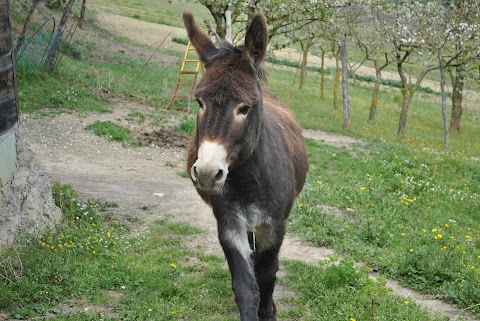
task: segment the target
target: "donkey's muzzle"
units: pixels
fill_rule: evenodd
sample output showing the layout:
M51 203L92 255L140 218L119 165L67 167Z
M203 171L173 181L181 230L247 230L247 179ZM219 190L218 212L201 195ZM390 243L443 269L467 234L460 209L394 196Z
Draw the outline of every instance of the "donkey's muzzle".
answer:
M214 141L205 140L200 145L198 152L198 158L191 168L190 174L197 190L210 194L221 194L228 174L227 155L227 151L223 145Z
M191 168L191 176L196 188L200 190L204 191L210 194L221 194L229 170L220 164L216 166L213 164L204 164L203 165L201 161L197 161Z

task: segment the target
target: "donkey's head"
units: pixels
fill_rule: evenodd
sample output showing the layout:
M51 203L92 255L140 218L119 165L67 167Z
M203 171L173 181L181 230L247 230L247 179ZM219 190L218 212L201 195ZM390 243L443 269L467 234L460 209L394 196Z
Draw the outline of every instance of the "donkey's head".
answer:
M190 12L184 12L183 19L190 39L206 69L205 73L197 87L195 95L199 105L195 142L198 153L197 158L190 170L191 177L197 189L210 194L221 194L229 171L240 165L254 152L260 138L263 123L262 119L263 107L261 88L261 82L264 78L264 72L261 66L266 51L267 39L267 31L265 18L260 15L255 16L246 33L244 46L235 47L227 43L223 43L217 48L206 34L199 28Z

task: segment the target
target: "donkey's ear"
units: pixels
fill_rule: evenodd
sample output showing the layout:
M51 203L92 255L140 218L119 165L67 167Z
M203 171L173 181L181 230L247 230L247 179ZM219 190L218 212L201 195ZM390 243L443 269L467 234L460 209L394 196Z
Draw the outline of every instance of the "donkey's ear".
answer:
M183 17L184 23L187 30L188 36L191 42L195 48L199 56L200 60L204 63L213 55L217 52L217 49L211 40L206 33L201 30L197 23L196 23L192 13L188 11L183 11Z
M242 55L244 60L250 60L256 65L260 64L263 60L265 56L268 41L266 20L264 16L259 14L254 17L249 26L246 33L245 42Z

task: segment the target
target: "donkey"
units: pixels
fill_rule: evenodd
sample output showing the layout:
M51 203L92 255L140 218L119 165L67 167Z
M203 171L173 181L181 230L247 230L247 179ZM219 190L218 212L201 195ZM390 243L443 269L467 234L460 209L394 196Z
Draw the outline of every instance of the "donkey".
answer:
M295 199L302 189L308 169L307 155L301 127L295 122L292 112L278 101L275 96L262 86L265 76L262 63L266 53L267 41L267 28L264 16L256 15L247 30L244 45L236 47L224 42L217 48L206 34L198 27L191 12L184 12L183 17L189 38L205 67L206 71L196 89L195 96L198 103L197 123L188 148L187 170L196 189L204 201L211 206L217 222L218 236L230 269L233 290L242 321L276 321L276 309L272 297L279 265L278 257L285 233L285 221L289 214Z

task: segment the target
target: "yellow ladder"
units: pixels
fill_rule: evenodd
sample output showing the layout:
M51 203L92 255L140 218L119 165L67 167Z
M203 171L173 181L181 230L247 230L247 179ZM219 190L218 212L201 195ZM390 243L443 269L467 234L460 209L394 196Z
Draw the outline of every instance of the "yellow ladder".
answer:
M196 50L189 41L187 46L181 68L174 93L169 102L166 109L169 109L173 102L178 98L188 98L188 112L190 112L191 103L191 99L199 71L201 67L203 73L203 66L199 60L195 59L189 58L190 51ZM187 87L189 93L185 94L179 93L179 89L182 87ZM184 108L179 108L180 111Z

